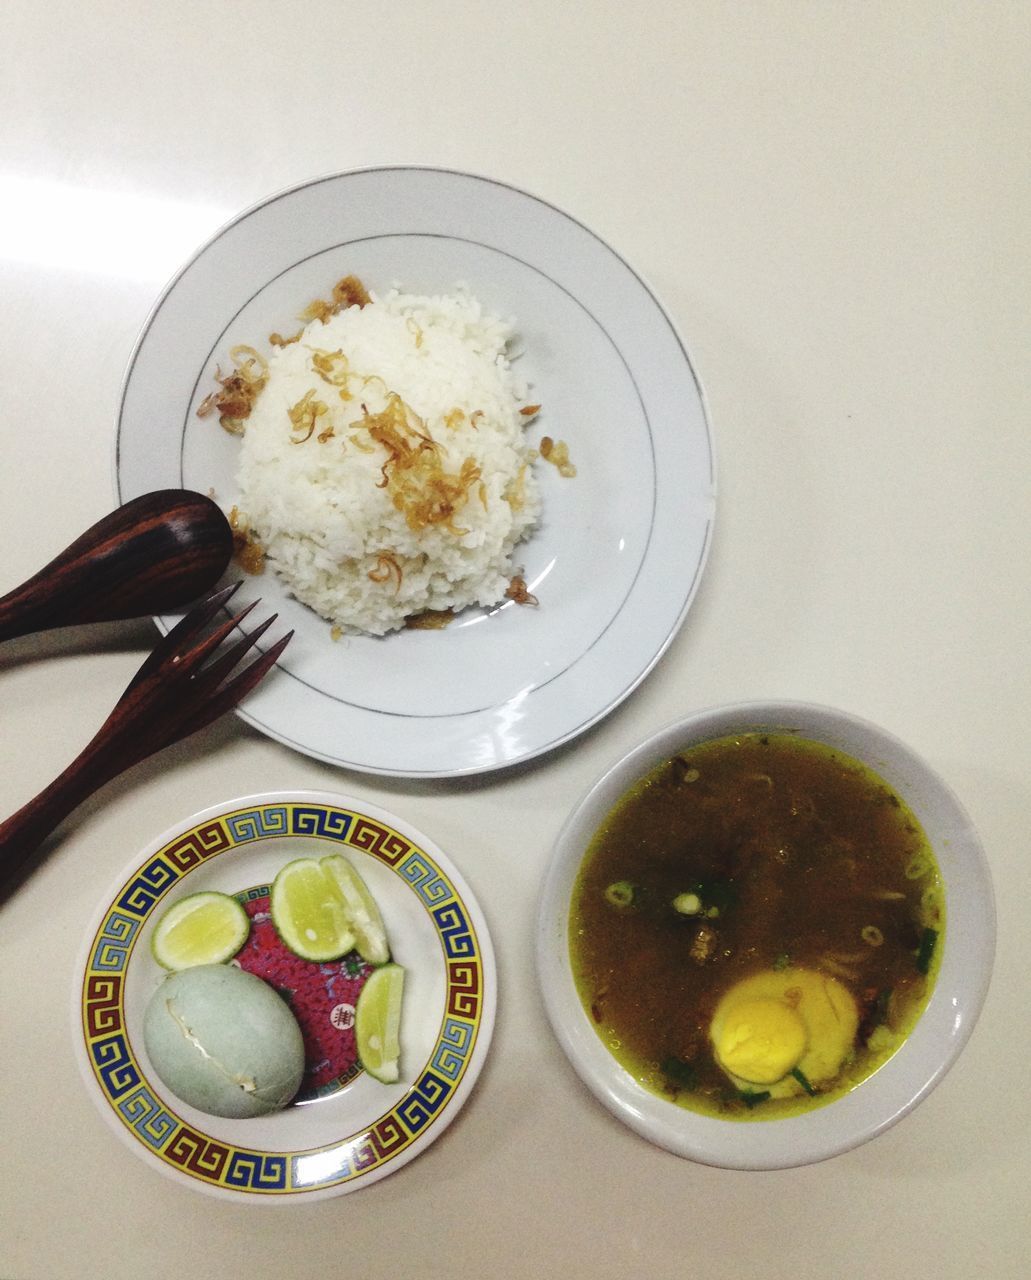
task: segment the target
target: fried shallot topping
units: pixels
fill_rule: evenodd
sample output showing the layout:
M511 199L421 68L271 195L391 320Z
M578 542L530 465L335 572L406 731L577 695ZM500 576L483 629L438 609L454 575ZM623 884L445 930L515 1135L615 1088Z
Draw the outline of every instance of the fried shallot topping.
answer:
M555 442L548 436L544 436L541 440L539 448L540 456L555 466L563 477L568 478L575 477L577 473L576 468L570 461L568 447L565 442L559 441Z
M389 392L385 410L371 415L363 403L364 419L360 422L370 437L386 451L387 456L381 468L382 479L377 486L386 489L396 510L403 514L409 528L417 532L431 525L442 525L459 537L467 531L455 525L454 517L466 504L471 492L481 479L481 470L472 457L464 459L457 474L446 470L441 460L441 449L428 432L422 419L395 392Z
M371 303L371 297L360 279L352 274L340 279L331 292L337 310L343 310L353 306L363 307Z
M700 925L696 932L689 951L690 958L697 964L706 964L712 957L718 937L716 930L707 925Z
M265 571L265 551L251 533L247 519L234 505L229 512L228 521L232 531L233 543L233 558L244 572L251 575L259 575Z
M238 344L229 351L235 366L233 372L223 377L220 367L216 369L215 379L219 384L221 389L208 395L197 408L197 416L205 418L217 409L221 426L232 434L243 434L245 420L250 414L255 400L268 380L268 366L263 357L252 347Z
M337 309L330 303L322 299L315 299L305 307L298 317L306 326L316 321L324 323L335 314Z
M252 346L238 345L231 349L230 356L234 364L233 372L223 376L220 368L216 369L215 379L220 389L207 395L196 411L199 417L207 417L217 409L221 425L232 434L243 434L245 420L249 416L256 399L268 380L268 367L264 358ZM332 301L315 299L299 317L305 325L315 320L325 321L335 314L352 306L365 307L372 299L359 278L350 275L338 281L332 290ZM325 379L341 387L341 399L349 399L351 395L347 392L346 359L339 353L317 353L330 358ZM269 335L269 344L280 349L298 341L303 330L288 337L276 332ZM340 378L337 357L344 361L345 374ZM314 359L315 370L322 373Z
M515 478L510 483L502 496L514 513L520 512L525 505L526 496L525 489L527 466L523 464Z
M341 349L331 352L313 347L311 359L312 369L323 381L337 389L341 401L346 402L355 398L349 384L355 379L365 385L367 380L364 376L352 373L348 358Z
M452 609L437 610L427 609L417 614L409 615L405 620L405 628L416 630L437 630L446 628L454 619L455 615Z
M399 591L403 580L403 571L395 556L391 552L383 552L377 553L377 565L375 569L369 570L367 575L370 580L377 583L384 583L393 579L395 583L395 594Z
M505 598L511 600L520 605L531 605L535 606L539 604L538 598L527 590L527 585L524 577L520 575L514 575L505 593Z
M519 411L522 416L529 418L536 416L540 411L542 406L540 404L524 405Z
M305 443L314 433L318 419L328 413L328 406L323 402L314 398L314 391L309 389L302 398L288 410L292 433L290 443L295 444ZM323 430L318 437L323 444L332 434L332 425Z
M341 349L331 352L317 348L312 351L311 361L313 369L323 381L338 388L346 387L350 373L349 361Z
M332 290L332 301L314 299L298 317L306 324L317 320L324 323L332 316L353 306L364 307L372 300L360 279L352 274L338 281Z

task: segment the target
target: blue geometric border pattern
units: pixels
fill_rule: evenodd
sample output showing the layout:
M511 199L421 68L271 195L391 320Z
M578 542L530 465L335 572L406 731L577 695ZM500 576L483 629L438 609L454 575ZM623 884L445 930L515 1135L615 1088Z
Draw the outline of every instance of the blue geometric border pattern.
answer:
M446 955L451 959L472 957L477 951L476 943L461 904L455 900L432 910L431 914L436 923L441 935Z
M126 1121L142 1139L155 1149L159 1150L175 1130L178 1122L153 1095L145 1085L141 1085L138 1089L118 1102L117 1107Z
M296 1188L305 1189L334 1185L353 1176L353 1140L348 1140L323 1150L293 1154L291 1159L290 1178L291 1185Z
M225 1185L237 1188L266 1191L285 1190L287 1186L288 1159L285 1155L233 1150L224 1177Z
M232 896L242 903L258 900L269 896L271 889L270 884L252 886L233 895Z
M475 1026L471 1023L448 1017L445 1021L438 1043L434 1051L431 1061L433 1068L453 1082L457 1081L464 1067L475 1040Z
M112 911L105 920L94 947L90 960L90 968L99 972L121 972L125 967L128 954L135 936L141 924L140 919L134 919L118 911Z
M421 851L414 850L395 868L400 876L410 883L425 905L430 908L454 896L453 889Z
M248 843L258 839L289 833L287 806L263 806L226 816L225 821L231 839L234 844Z
M140 1076L126 1040L122 1034L114 1034L94 1041L91 1047L92 1057L106 1092L112 1100L116 1100L140 1083Z
M354 814L348 811L328 806L307 806L297 805L292 808L292 834L329 838L340 841L346 841L354 819Z
M126 887L118 899L118 905L125 911L144 919L164 892L180 877L181 873L159 856L148 863Z
M262 1194L297 1193L357 1178L399 1155L430 1127L452 1099L473 1056L480 1024L483 976L478 942L464 905L433 858L391 828L355 812L332 805L281 803L251 806L203 822L179 834L132 874L110 905L94 939L83 983L83 1022L86 1045L96 1079L114 1112L142 1144L180 1172L223 1187ZM216 1153L211 1159L182 1160L183 1122L151 1088L133 1054L125 1023L124 978L143 926L169 890L205 859L210 864L219 853L257 841L289 835L327 839L348 845L390 867L415 894L434 925L444 953L446 980L444 1019L430 1056L399 1103L362 1130L316 1149L270 1153L223 1144L199 1134L193 1136Z
M412 1134L417 1133L430 1122L453 1091L453 1085L441 1078L431 1070L426 1070L396 1108L398 1115Z

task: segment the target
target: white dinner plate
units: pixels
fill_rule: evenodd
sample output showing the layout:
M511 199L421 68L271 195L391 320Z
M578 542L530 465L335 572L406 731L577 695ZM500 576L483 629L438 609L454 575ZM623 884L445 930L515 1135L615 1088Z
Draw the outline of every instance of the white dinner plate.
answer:
M167 831L140 853L105 898L87 938L73 995L73 1038L87 1086L105 1119L144 1161L194 1188L237 1201L306 1202L351 1191L401 1168L442 1133L467 1099L488 1051L495 1015L496 977L490 936L478 905L447 856L408 824L370 804L319 792L296 791L247 797L205 810ZM399 1082L386 1086L355 1068L344 1082L328 1085L274 1115L229 1120L204 1114L178 1100L155 1072L142 1039L143 1014L164 973L151 954L150 940L156 922L170 903L197 891L214 890L253 900L264 895L278 870L293 858L341 853L356 867L380 907L394 960L405 968ZM329 1004L335 972L345 961L313 967L311 1008L337 1028L353 1027L353 1004Z
M466 611L447 629L333 640L330 626L292 598L270 572L247 580L246 591L274 606L296 633L277 669L246 702L241 717L273 738L327 762L367 772L416 777L473 774L527 760L574 738L618 705L656 664L684 619L700 579L709 546L715 495L713 453L703 396L674 324L639 275L595 233L542 200L495 181L456 172L402 167L351 172L310 182L269 198L231 221L182 268L158 301L131 356L117 428L116 479L119 502L157 488L181 486L212 494L227 509L234 503L237 440L196 412L236 343L267 351L270 332L293 332L299 311L349 273L380 292L397 283L410 292L437 294L464 283L488 309L516 322L521 351L515 367L544 408L529 430L532 444L545 435L567 442L577 475L566 479L552 466L538 464L544 508L541 525L516 554L537 606Z

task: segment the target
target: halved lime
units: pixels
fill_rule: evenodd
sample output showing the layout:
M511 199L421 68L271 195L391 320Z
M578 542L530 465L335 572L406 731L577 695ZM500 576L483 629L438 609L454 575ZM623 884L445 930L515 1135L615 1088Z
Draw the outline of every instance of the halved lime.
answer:
M302 858L290 862L280 870L273 883L270 896L270 908L273 924L286 946L301 958L316 962L324 962L340 958L355 946L355 937L347 921L342 898L333 881L315 858Z
M399 1077L400 1039L399 1033L405 970L397 963L388 963L372 972L358 998L355 1014L355 1030L358 1055L364 1069L376 1079L384 1083L394 1083Z
M355 938L358 952L368 963L378 966L385 964L391 958L385 928L379 908L360 875L351 863L341 855L335 854L321 858L322 866L341 894L346 918Z
M200 965L223 963L236 954L246 942L250 929L250 920L242 905L235 899L220 892L204 891L187 896L174 903L159 917L151 939L152 955L166 969L176 971Z

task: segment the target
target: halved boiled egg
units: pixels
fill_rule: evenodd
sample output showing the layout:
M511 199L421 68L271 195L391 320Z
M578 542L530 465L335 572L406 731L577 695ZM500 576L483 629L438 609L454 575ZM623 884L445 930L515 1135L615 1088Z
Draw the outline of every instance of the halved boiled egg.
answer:
M775 1097L788 1097L804 1092L806 1083L815 1087L836 1077L855 1040L860 1017L853 996L839 981L816 971L791 966L782 970L761 972L738 982L727 991L718 1004L709 1027L716 1061L738 1088L747 1092L760 1088Z

